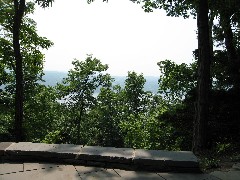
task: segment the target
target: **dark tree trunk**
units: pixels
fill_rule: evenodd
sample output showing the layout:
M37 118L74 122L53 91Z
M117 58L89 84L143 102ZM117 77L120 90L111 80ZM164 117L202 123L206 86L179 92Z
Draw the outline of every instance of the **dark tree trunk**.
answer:
M220 14L220 22L224 32L225 45L226 47L229 64L230 70L230 75L232 79L234 97L234 102L232 102L233 112L233 122L236 126L237 127L238 125L238 130L240 127L240 113L239 109L240 95L239 96L240 88L240 57L237 51L234 41L234 37L231 24L231 13L228 12L230 11L226 11L225 13ZM238 132L238 134L240 134L239 130Z
M15 121L14 125L15 131L14 129L15 141L17 142L22 141L24 140L23 131L23 125L22 127L23 121L23 72L22 67L23 59L21 54L20 43L20 29L25 7L25 0L14 0L14 10L15 10L13 26L13 43L15 62L16 66L15 71L16 86L15 101Z
M236 92L240 90L240 59L238 55L237 51L234 44L234 39L231 24L231 14L227 13L225 13L220 15L220 22L224 32L225 45L226 47L228 58L230 67L231 75L233 82L233 86L236 91Z
M198 49L199 53L198 64L198 76L197 93L196 114L195 119L193 139L193 151L196 153L200 153L205 150L206 150L207 146L207 124L209 116L209 102L208 102L210 86L210 69L211 53L209 33L208 14L209 9L208 8L208 0L200 0L199 5L197 21L198 29Z

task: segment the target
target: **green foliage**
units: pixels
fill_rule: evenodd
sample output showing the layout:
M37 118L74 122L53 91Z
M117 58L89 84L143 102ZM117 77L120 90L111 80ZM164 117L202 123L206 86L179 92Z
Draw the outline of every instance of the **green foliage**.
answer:
M232 79L230 76L230 71L231 71L228 65L229 63L227 56L227 55L226 51L218 50L217 49L214 53L214 56L212 66L213 87L214 89L219 90L227 90L231 88L232 84Z
M93 56L88 56L85 61L80 61L76 60L72 62L74 69L70 70L68 74L68 77L63 80L63 84L58 84L58 88L61 94L61 97L65 99L68 107L71 112L72 120L74 122L76 130L75 131L75 137L72 137L76 143L80 143L80 129L85 128L82 122L87 121L87 115L96 102L96 98L94 97L94 93L97 88L105 84L104 80L105 80L108 75L103 74L102 71L106 71L108 67L107 65L103 65L98 59L91 57Z
M95 1L96 0L87 0L87 1L89 4ZM103 2L108 2L108 0L103 0Z
M207 170L209 169L216 168L220 167L219 162L221 162L217 159L212 157L204 157L206 158L201 158L200 165L203 170Z
M37 84L41 81L43 74L43 64L44 56L41 52L42 49L48 49L53 43L44 37L39 36L36 32L36 23L27 15L34 12L34 6L37 2L41 7L49 7L54 0L38 0L27 2L20 35L23 59L25 101L24 106L24 127L27 141L50 143L71 143L106 146L172 150L191 150L191 145L196 95L197 63L187 64L177 64L169 60L161 61L158 64L160 70L159 89L158 95L144 90L145 80L144 75L129 71L123 89L119 85L113 86L114 79L103 71L109 69L107 65L102 64L100 60L89 56L83 61L76 60L72 61L74 68L68 72L68 76L56 87L48 87ZM216 154L224 154L232 148L233 142L237 141L239 136L239 122L235 116L239 106L239 95L233 91L232 71L229 65L228 52L224 50L214 51L211 70L213 81L210 101L210 118L208 125L209 147L213 148ZM9 1L0 0L0 109L0 141L11 140L13 125L15 81L15 64L12 43L13 4ZM142 4L145 11L150 12L154 9L164 9L169 16L182 16L186 18L192 15L196 15L197 1L138 0L131 0ZM217 2L209 1L212 16L220 18L231 15L230 23L233 30L234 47L239 48L239 33L238 29L239 21L239 3L230 0L225 8L222 0ZM225 39L224 33L225 27L215 19L213 30L214 43L222 46ZM206 167L218 166L218 160L208 158L203 160ZM100 90L100 94L96 94L96 90Z
M120 122L120 127L125 135L124 138L124 142L126 147L140 148L145 149L155 149L176 150L180 150L180 145L182 140L181 137L175 137L174 134L174 128L170 125L164 122L165 121L160 121L155 117L153 115L149 117L145 115L140 115L137 119L132 115L128 117L127 121L124 121Z
M118 88L120 87L113 87L109 84L111 86L103 87L102 87L100 92L98 96L97 97L97 103L96 105L89 114L89 119L92 123L92 127L96 128L92 130L98 131L91 134L95 134L95 145L107 146L122 147L123 143L121 131L119 127L119 123L121 119L122 110L123 104L121 103L122 96L121 98L122 93L119 93ZM93 137L89 139L94 139Z
M47 87L39 84L31 94L30 96L31 98L26 100L24 107L25 111L24 118L24 125L27 137L27 140L31 141L34 139L41 139L50 131L56 128L57 124L61 122L61 115L62 115L61 111L62 109L57 101L57 95L55 89L51 87ZM40 128L35 128L37 127L42 127Z
M169 60L168 60L157 62L160 70L159 87L159 93L163 95L163 97L171 103L175 104L176 103L180 103L185 97L187 93L195 87L196 87L196 65L197 64L193 63L189 65L183 63L179 65Z
M42 49L47 49L53 45L53 43L45 38L40 36L37 34L36 23L34 20L28 17L28 14L34 12L34 3L30 2L26 2L26 13L23 18L20 34L20 38L21 52L24 60L23 62L24 84L25 93L31 90L37 81L41 80L43 74L42 70L43 66L44 55L39 51ZM12 44L12 36L13 38L12 29L14 10L13 3L9 1L1 1L2 6L2 10L0 13L2 20L0 24L0 28L1 32L0 37L0 69L2 75L0 79L4 79L4 82L1 84L15 84L15 62L13 49ZM14 92L14 86L9 86L9 91Z
M41 142L41 143L54 144L59 143L60 139L61 141L60 133L61 133L58 129L57 131L51 132L45 136L45 137Z
M53 5L51 4L55 1L53 0L35 0L33 1L42 7L45 8L51 6Z
M231 143L223 143L217 142L216 145L216 153L218 154L222 154L227 152L231 147Z
M24 99L25 103L24 106L25 124L28 129L28 139L32 139L33 136L39 137L40 132L33 135L29 135L30 130L27 124L28 124L29 120L36 118L34 115L37 111L34 111L34 106L28 106L28 102L34 104L34 98L36 94L38 87L38 83L41 79L43 74L43 65L44 55L39 51L43 49L47 49L54 44L45 38L37 35L36 22L27 16L29 14L34 12L34 3L30 2L27 2L25 8L25 13L22 21L20 33L20 38L21 52L23 59L23 71L24 79L23 83L24 87ZM4 128L4 132L0 132L1 133L13 134L12 129L14 110L14 105L16 77L16 65L14 57L14 53L12 44L13 38L13 32L12 28L14 12L14 7L12 1L7 1L1 0L0 3L1 7L0 16L1 17L0 24L0 85L2 85L0 95L0 102L1 109L7 109L6 111L0 112L1 120L3 123ZM28 112L31 112L33 116L27 116L31 113Z
M125 88L124 88L126 108L128 108L127 111L129 111L130 114L137 114L140 112L145 111L144 103L145 105L146 101L145 103L144 100L145 93L143 89L146 81L144 78L143 74L138 75L134 72L128 72L128 75L125 81Z
M177 17L182 16L185 18L189 18L190 15L196 16L196 13L197 1L187 0L183 1L173 0L130 0L133 2L137 2L138 4L142 4L142 8L143 8L145 12L151 12L155 9L162 9L166 11L168 17L169 16L173 16Z

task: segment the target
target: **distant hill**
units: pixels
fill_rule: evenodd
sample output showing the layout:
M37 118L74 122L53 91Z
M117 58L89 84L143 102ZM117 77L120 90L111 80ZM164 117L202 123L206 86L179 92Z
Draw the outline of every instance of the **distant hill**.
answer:
M62 79L67 77L67 72L49 71L44 71L45 75L44 74L43 79L46 81L42 83L50 86L55 86L56 84L62 82L60 81L64 80ZM144 90L154 92L152 93L157 93L158 89L158 79L160 78L153 76L145 76L146 81L145 85ZM124 76L112 76L115 80L113 84L116 85L118 84L119 85L122 87L124 87L126 77Z
M51 86L55 86L56 84L62 82L60 81L64 80L62 79L67 77L67 72L50 71L44 71L45 75L44 74L43 79L45 82L43 84Z

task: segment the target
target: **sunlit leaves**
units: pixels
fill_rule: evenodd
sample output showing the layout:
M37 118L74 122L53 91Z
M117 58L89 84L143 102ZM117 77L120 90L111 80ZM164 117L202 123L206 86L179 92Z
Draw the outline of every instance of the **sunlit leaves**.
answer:
M77 133L75 130L75 138L73 138L76 144L80 142L80 128L84 126L83 121L87 121L87 114L96 103L96 98L94 97L94 93L97 88L105 84L104 81L108 80L108 75L103 73L103 72L107 70L108 66L102 64L98 59L91 57L93 56L88 56L85 61L74 60L72 63L74 68L69 71L67 78L64 79L62 85L59 85L59 89L62 95L66 100L67 105L72 113L72 117L75 122L73 128L75 127L77 129ZM81 137L81 138L82 141L85 138ZM81 135L85 136L84 134Z
M144 97L145 93L143 89L146 81L143 75L143 74L138 75L134 72L128 72L128 75L126 80L125 81L125 88L124 88L126 95L125 93L126 99L126 106L131 113L136 114L144 109Z
M25 114L24 112L25 117L24 121L27 123L31 122L27 120L36 118L35 113L34 106L27 106L28 103L33 103L34 99L31 97L37 95L33 93L37 88L39 81L43 75L43 64L44 56L41 51L43 49L47 49L54 44L45 38L40 36L37 34L36 23L34 20L28 17L28 14L34 12L34 5L36 4L29 0L25 5L25 14L24 14L20 29L20 38L21 52L23 59L23 66L22 66L24 78L23 77L24 94L24 98L25 104L24 108ZM14 57L13 46L13 20L14 12L13 1L8 1L0 0L0 7L1 8L0 15L0 78L0 85L4 84L4 88L1 92L1 100L6 100L2 94L7 94L9 98L13 101L15 93L15 86L16 82L15 78L16 68L16 62ZM8 107L9 111L4 117L9 117L13 118L13 104ZM30 133L29 138L33 137L34 132L29 127ZM6 107L6 104L2 104L2 108ZM41 112L39 107L39 112ZM32 125L34 126L34 122Z
M142 4L142 8L143 8L145 12L151 12L156 9L162 9L166 11L168 17L169 16L174 16L176 17L181 16L185 18L187 18L191 15L196 16L196 1L194 0L132 0L130 1L135 2L141 4Z
M161 73L159 81L159 90L162 95L172 103L174 103L182 101L187 93L196 86L196 64L192 63L194 64L188 65L183 63L179 65L169 60L164 60L166 61L160 61L158 64Z
M52 5L54 1L55 0L35 0L35 4L36 3L42 7L44 8L52 6Z
M95 1L96 0L87 0L87 4L88 2L89 4ZM104 2L108 2L108 0L101 0Z

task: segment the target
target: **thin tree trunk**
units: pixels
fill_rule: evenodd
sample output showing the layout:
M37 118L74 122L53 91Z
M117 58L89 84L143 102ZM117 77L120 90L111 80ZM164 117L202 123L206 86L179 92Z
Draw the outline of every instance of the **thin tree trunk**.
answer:
M215 15L214 17L214 13L215 12L211 11L209 13L209 23L208 21L209 27L209 37L210 53L210 64L213 60L214 58L214 54L213 45L214 47L213 38L213 29L214 19ZM214 77L212 77L211 64L210 66L210 82L214 81L213 80L212 78ZM210 83L209 90L212 89L212 83Z
M82 119L83 111L84 106L82 102L81 104L79 117L78 120L77 124L78 122L77 127L77 139L76 144L80 144L81 140L80 142L80 127Z
M193 142L193 149L194 153L200 153L205 150L206 150L207 146L207 124L209 116L209 102L208 102L210 86L210 67L211 53L209 33L208 14L209 9L208 8L208 0L199 0L199 7L197 20L198 28L198 49L199 53L198 64L198 78L197 93L196 114L194 127Z
M20 3L18 0L14 0L14 10L15 10L13 26L13 42L14 54L16 65L15 75L16 83L15 104L15 121L14 125L15 131L14 129L15 141L17 142L22 141L24 140L23 131L23 125L22 127L23 121L23 72L22 67L23 59L21 54L20 45L20 29L23 16L25 8L25 0L20 0Z

